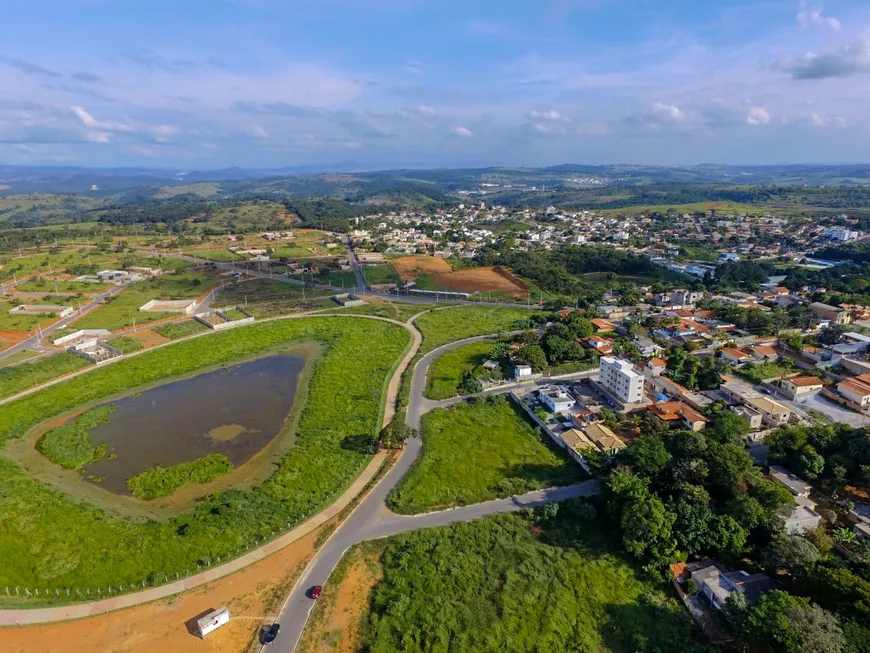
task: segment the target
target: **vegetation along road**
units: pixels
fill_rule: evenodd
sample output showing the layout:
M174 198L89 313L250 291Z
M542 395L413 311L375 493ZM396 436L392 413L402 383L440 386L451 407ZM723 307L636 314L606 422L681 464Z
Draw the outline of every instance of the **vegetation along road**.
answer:
M520 496L447 510L408 516L394 514L386 505L387 498L413 466L421 452L422 442L418 435L409 439L398 461L321 549L297 582L283 607L278 621L281 626L280 635L270 648L283 653L291 653L295 651L315 602L307 596L313 586L324 585L346 551L352 546L362 541L390 537L404 532L425 528L444 526L463 521L469 521L492 515L534 507L574 497L589 496L598 492L596 481L589 481L576 485L537 491ZM434 360L448 351L469 343L487 339L493 336L480 336L466 339L445 345L430 352L419 361L413 371L411 395L406 418L407 426L419 430L422 416L429 411L456 401L438 402L427 400L424 396L428 371ZM509 392L514 387L503 387L500 392Z

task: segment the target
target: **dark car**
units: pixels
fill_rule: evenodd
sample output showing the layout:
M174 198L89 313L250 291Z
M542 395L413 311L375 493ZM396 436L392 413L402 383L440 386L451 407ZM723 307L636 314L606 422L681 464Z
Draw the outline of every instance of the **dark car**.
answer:
M275 641L280 629L280 625L276 623L264 627L262 633L262 644L270 644Z
M322 586L317 585L319 586L314 586L310 591L310 598L314 600L318 599L323 589Z

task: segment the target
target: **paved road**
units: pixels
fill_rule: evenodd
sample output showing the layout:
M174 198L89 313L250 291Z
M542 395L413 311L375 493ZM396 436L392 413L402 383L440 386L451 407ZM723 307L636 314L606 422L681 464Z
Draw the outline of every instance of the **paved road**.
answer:
M368 285L366 282L360 266L358 258L352 244L350 236L345 236L344 240L347 250L352 268L355 276L358 289L366 289Z
M73 314L41 330L36 334L0 353L0 362L15 353L30 348L38 347L41 339L49 337L53 333L68 326L71 322L97 307L103 301L123 291L128 286L114 286L107 291L98 295L94 295L80 310L76 310Z
M424 528L444 526L463 521L469 521L496 514L515 511L577 496L588 496L599 492L595 480L577 485L533 492L525 495L448 510L412 516L398 515L390 511L386 504L387 497L416 462L422 447L419 437L409 439L399 459L381 481L365 498L350 517L346 519L321 549L297 582L281 610L278 620L281 630L277 640L267 649L283 653L293 653L302 635L310 613L316 603L307 596L313 586L324 585L346 551L359 542L393 536L401 533ZM466 344L490 339L494 336L480 336L448 344L427 354L419 361L414 370L406 423L412 428L419 430L422 415L444 403L425 399L424 394L428 370L433 361L446 352ZM512 388L503 388L505 393Z

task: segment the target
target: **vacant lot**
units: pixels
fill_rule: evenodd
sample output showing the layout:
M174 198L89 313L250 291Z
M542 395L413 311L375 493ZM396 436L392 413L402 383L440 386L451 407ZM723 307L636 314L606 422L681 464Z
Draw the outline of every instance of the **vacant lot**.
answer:
M86 360L70 353L65 352L28 363L7 367L0 368L0 397L10 396L58 377L85 368L91 365Z
M361 647L341 650L488 653L594 652L599 653L652 653L656 651L703 652L696 629L669 587L641 579L619 551L621 544L605 539L606 524L563 505L557 518L535 529L536 536L520 516L503 516L442 528L420 530L387 540L378 568L369 573L384 576L371 595ZM358 581L349 572L339 583ZM326 645L314 650L329 650Z
M424 449L421 457L390 498L391 507L397 512L405 514L424 512L428 510L468 504L519 494L546 487L570 484L586 478L582 469L537 432L525 416L504 396L461 404L448 410L440 409L424 415L421 427Z
M482 267L453 271L449 263L442 258L421 256L411 256L396 259L390 262L403 281L414 281L419 289L472 293L478 292L495 293L511 297L525 296L528 286L524 281L504 268L498 267Z
M49 292L58 293L66 293L75 294L79 293L88 294L98 294L106 291L111 287L107 284L99 283L78 282L69 280L37 277L15 287L16 292L31 293L45 293Z
M8 312L16 306L12 303L0 301L0 330L5 331L13 331L28 332L33 330L38 326L44 326L59 320L55 315L47 314L11 314Z
M419 317L415 323L425 338L420 353L426 353L445 344L474 336L494 334L516 330L518 321L525 320L536 312L531 310L522 308L504 308L485 306L458 306L445 309L433 310Z
M426 396L431 399L440 400L451 398L458 394L457 387L465 370L473 370L484 363L493 347L493 341L484 341L469 344L459 347L444 354L437 359L430 368L427 383Z
M176 300L196 298L205 294L219 284L218 280L207 277L199 272L168 275L133 284L119 295L110 298L102 305L75 322L75 326L80 329L106 329L114 331L136 324L143 324L170 317L177 317L178 313L143 312L138 309L152 299Z

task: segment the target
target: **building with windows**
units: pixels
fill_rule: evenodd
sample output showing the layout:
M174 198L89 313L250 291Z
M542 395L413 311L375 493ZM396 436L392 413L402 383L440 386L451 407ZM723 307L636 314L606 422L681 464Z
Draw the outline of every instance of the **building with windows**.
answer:
M626 404L634 404L643 402L644 376L635 371L632 364L628 361L614 357L608 356L600 359L600 383L604 388Z

